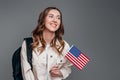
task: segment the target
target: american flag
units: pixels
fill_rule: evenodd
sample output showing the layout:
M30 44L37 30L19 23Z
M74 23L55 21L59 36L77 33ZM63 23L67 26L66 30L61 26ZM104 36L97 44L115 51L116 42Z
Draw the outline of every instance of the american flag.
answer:
M89 61L90 59L76 47L73 45L72 45L70 49L66 55L65 56L66 58L78 68L81 70L82 70Z

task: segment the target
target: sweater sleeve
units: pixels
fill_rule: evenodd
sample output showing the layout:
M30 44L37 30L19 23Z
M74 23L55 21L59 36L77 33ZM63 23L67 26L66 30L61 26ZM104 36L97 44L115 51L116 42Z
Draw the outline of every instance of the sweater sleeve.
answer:
M21 66L22 72L23 80L35 80L34 77L33 73L31 69L31 67L27 60L26 51L27 53L26 48L26 42L24 40L22 45L21 52Z

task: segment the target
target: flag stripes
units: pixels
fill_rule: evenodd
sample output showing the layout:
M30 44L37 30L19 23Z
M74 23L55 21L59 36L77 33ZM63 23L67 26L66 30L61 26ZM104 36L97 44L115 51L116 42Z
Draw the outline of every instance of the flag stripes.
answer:
M69 52L66 56L67 59L71 61L69 62L71 62L81 70L82 70L82 65L78 63L78 60L74 58L75 57L71 54Z
M83 69L85 65L89 62L90 59L84 54L74 46L72 46L68 53L65 55L66 58L78 68L81 70ZM77 57L76 55L77 53ZM78 54L79 54L79 55L78 56Z

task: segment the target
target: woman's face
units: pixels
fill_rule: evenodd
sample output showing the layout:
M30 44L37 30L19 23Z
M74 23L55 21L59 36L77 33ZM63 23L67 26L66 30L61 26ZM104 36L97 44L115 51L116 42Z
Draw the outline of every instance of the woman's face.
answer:
M46 28L45 29L51 32L54 32L59 29L59 28L61 21L61 17L59 16L61 16L59 11L58 11L54 9L53 9L49 11L45 19L45 26Z

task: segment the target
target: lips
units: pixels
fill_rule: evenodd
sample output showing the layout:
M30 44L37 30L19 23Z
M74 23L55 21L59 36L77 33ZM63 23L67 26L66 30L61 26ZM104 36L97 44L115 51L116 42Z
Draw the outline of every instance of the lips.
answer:
M57 27L57 24L55 23L51 23L49 24L53 27Z

